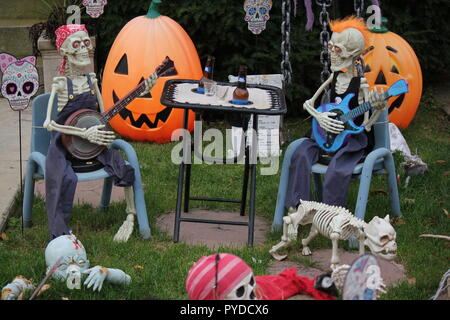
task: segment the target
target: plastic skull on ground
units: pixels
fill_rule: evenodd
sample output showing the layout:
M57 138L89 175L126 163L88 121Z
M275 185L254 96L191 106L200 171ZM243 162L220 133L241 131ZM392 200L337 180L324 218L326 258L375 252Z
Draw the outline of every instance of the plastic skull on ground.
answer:
M3 96L7 98L12 109L16 111L23 110L28 107L31 97L36 94L39 88L39 79L38 72L35 66L36 62L36 58L33 56L28 56L18 60L18 59L13 56L3 52L0 56L0 69L3 74L1 91Z
M256 300L255 292L256 284L252 269L240 258L234 255L225 253L221 253L203 257L195 263L189 271L186 281L186 288L189 299L194 300Z
M107 3L107 0L83 0L83 4L86 8L86 13L93 18L97 18L101 15L102 15L104 11L104 7Z
M57 262L59 266L53 274L54 278L62 281L66 281L66 284L69 289L80 289L82 275L89 275L83 284L90 288L100 291L105 280L112 283L128 285L131 281L131 277L123 272L123 270L107 268L100 266L96 266L89 269L89 261L87 258L86 251L81 242L73 235L64 235L52 240L47 246L45 253L45 259L47 267L47 274Z
M264 29L265 31L267 21L270 19L269 11L271 10L272 6L272 0L246 0L244 4L244 9L246 13L244 20L248 22L248 29L255 34L260 34Z

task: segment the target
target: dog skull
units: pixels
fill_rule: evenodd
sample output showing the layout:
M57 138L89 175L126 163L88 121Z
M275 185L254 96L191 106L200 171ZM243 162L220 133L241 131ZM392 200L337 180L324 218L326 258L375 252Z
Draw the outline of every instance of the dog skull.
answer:
M389 261L395 259L396 255L397 248L396 239L396 233L389 221L389 214L383 219L376 216L371 220L365 229L366 237L365 243L370 249L373 254L382 258Z
M354 28L348 28L340 32L335 32L333 33L328 45L328 50L331 62L331 70L334 72L339 71L343 69L348 68L353 64L354 59L360 55L364 49L364 37L360 31Z

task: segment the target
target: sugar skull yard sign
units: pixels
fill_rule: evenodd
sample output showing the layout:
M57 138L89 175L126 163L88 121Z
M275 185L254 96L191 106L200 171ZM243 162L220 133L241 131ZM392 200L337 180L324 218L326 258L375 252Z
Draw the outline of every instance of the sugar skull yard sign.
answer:
M3 96L8 99L11 108L15 111L20 111L25 109L28 107L31 97L37 93L39 86L39 79L38 72L35 66L36 62L36 58L33 56L28 56L21 59L18 59L11 55L6 53L0 53L0 69L3 73L1 91Z
M266 24L270 17L269 12L272 7L272 0L245 0L244 5L244 9L246 14L244 19L248 22L248 29L253 33L257 35L261 33L266 28Z
M91 16L93 18L97 18L104 13L104 6L108 5L107 4L107 0L83 0L83 4L86 8L86 10L87 14Z

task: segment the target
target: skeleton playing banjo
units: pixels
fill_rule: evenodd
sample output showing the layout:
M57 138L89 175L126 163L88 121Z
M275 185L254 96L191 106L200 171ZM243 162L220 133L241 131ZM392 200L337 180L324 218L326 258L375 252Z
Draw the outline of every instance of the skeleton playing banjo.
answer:
M61 68L61 76L54 77L47 109L47 116L43 126L52 132L52 136L46 159L46 167L53 170L46 170L45 176L46 188L46 202L49 230L52 238L71 233L71 229L68 226L70 219L77 181L77 177L73 170L71 162L72 155L67 155L68 151L63 144L63 135L72 136L70 140L85 141L90 145L99 146L100 152L96 159L104 165L105 169L113 178L115 185L124 187L125 193L127 218L115 236L114 241L123 242L127 241L133 230L136 211L134 203L134 193L132 187L134 179L134 170L131 166L127 165L117 150L107 148L115 138L114 132L105 130L105 123L100 121L95 125L83 127L78 127L68 120L75 113L81 114L80 110L90 109L91 115L98 111L104 116L104 106L95 73L84 74L86 67L90 65L89 53L93 48L88 34L84 25L64 25L57 29L56 47L63 57ZM158 76L156 72L138 86L135 97L145 95L155 84ZM57 98L58 115L56 121L51 119L55 98Z

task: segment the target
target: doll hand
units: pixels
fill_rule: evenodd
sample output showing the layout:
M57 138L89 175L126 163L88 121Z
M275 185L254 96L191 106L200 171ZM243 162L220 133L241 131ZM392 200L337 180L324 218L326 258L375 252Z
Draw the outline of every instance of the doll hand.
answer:
M336 117L336 113L332 112L319 112L315 117L319 124L325 131L335 134L339 134L340 133L344 130L344 123L331 117Z
M385 99L385 95L384 90L382 87L380 92L377 92L376 88L373 89L373 90L369 92L369 101L374 109L379 110L383 110L386 106L387 108L387 102Z
M144 80L145 85L145 89L143 93L139 96L142 96L148 93L156 83L158 77L156 73L153 73L150 77Z
M93 291L99 290L98 291L100 292L102 288L103 283L108 273L108 269L100 266L96 266L87 270L83 271L83 274L89 274L88 278L85 280L84 285L86 285L88 289L92 287L93 285Z
M104 125L96 125L84 130L84 131L81 135L81 137L87 140L92 143L100 145L109 146L115 138L115 136L114 132L110 131L101 130L106 126Z

